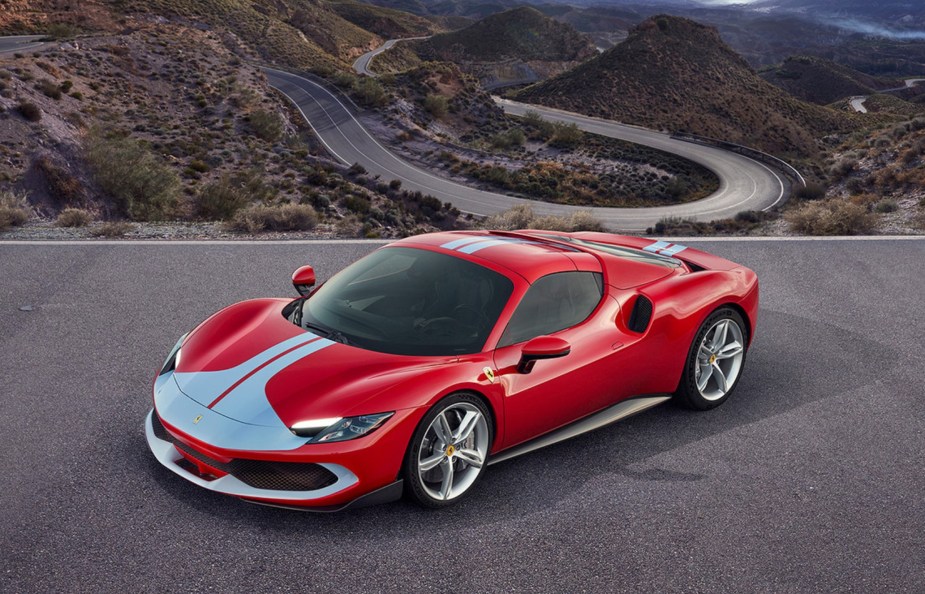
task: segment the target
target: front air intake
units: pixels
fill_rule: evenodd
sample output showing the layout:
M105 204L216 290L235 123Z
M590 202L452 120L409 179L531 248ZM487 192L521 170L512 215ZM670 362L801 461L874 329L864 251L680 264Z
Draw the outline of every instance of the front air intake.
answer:
M646 296L639 295L636 299L632 309L628 323L628 328L634 332L642 333L647 329L652 315L652 303Z

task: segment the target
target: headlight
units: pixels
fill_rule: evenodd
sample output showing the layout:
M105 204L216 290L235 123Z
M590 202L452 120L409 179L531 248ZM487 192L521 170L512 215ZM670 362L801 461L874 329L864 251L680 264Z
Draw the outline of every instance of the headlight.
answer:
M180 352L182 344L188 335L188 333L180 337L180 338L171 350L170 353L165 361L159 374L162 375L168 372L175 370L179 364L181 355Z
M302 437L312 437L310 443L323 443L345 441L367 435L379 427L390 417L395 413L392 412L344 418L332 418L301 421L289 428L296 435Z

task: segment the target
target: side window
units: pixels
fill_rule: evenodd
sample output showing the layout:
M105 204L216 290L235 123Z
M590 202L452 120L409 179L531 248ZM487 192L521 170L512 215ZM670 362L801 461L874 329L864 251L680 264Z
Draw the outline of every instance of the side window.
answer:
M536 337L553 333L576 325L587 319L601 300L603 293L602 275L598 273L577 271L551 274L536 281L526 293L514 313L498 344L501 347L519 343Z

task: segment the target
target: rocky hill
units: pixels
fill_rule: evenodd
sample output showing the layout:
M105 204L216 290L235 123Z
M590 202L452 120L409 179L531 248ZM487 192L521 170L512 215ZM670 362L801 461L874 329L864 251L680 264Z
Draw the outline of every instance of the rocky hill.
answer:
M802 102L759 77L744 60L724 43L715 29L683 18L662 15L646 20L631 32L627 40L598 56L559 76L527 88L516 94L517 99L658 129L689 132L757 147L780 155L809 156L817 152L817 139L827 134L853 129L857 120L853 115Z
M423 61L449 61L460 66L464 71L474 75L488 88L520 82L533 82L558 74L596 54L592 41L567 24L556 21L529 7L522 7L492 15L460 30L437 35L409 46Z
M850 96L871 95L882 89L901 87L904 83L900 79L872 76L825 59L812 56L793 56L788 58L779 66L763 70L760 74L766 80L802 100L825 105Z

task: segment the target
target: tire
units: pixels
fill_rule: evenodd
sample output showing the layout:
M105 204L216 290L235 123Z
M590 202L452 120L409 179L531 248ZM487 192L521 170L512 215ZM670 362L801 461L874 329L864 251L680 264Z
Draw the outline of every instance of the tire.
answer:
M493 440L492 419L487 406L480 398L468 393L457 393L446 397L439 402L427 413L419 424L408 447L402 471L408 497L426 507L439 508L454 504L469 493L484 473L489 451ZM445 439L447 428L451 434L449 440Z
M722 307L711 313L701 325L691 344L680 383L675 394L676 400L682 405L695 410L708 410L718 407L732 395L744 370L748 340L747 327L741 315L734 308Z

